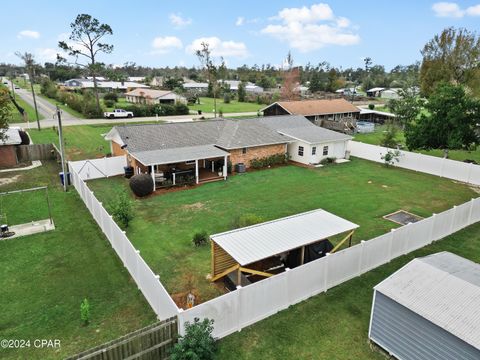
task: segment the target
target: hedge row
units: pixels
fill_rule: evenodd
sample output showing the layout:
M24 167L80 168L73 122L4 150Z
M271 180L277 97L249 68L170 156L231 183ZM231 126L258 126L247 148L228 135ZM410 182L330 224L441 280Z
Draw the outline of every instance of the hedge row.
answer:
M286 154L275 154L277 155L273 155L266 157L262 158L258 158L251 160L250 165L252 168L257 169L271 166L278 165L286 164L288 161L288 155Z

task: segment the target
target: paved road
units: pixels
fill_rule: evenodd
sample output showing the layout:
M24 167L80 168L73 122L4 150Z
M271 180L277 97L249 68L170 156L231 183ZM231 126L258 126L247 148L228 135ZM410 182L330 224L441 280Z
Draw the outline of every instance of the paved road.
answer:
M36 99L38 112L43 116L45 120L52 119L53 121L53 116L56 111L56 106L36 94ZM21 88L15 90L15 94L19 96L26 102L34 108L34 104L33 97L31 91ZM68 113L64 112L62 119L69 120L74 120L79 119ZM1 81L8 82L9 89L11 89L11 82L5 78ZM36 122L36 118L32 118L34 119L28 119L32 122ZM41 125L43 124L44 120L41 120Z
M126 119L108 119L104 118L98 119L65 119L62 115L62 125L65 126L85 125L96 124L122 124L139 122L154 121L158 120L170 123L181 122L188 122L196 120L200 120L201 116L195 115L178 115L180 116L152 117L137 117ZM40 121L41 127L46 128L59 125L58 124L57 120L50 117ZM256 117L258 112L243 112L241 113L225 113L223 117L234 117L247 116ZM17 123L13 125L25 128L33 128L37 126L33 121L28 124L26 123ZM204 113L202 116L206 119L215 117L213 113ZM65 115L65 112L61 113Z

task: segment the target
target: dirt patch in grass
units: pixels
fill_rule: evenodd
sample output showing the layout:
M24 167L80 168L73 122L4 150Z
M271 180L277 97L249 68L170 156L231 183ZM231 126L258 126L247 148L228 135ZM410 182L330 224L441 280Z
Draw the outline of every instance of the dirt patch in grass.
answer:
M16 175L11 177L5 178L0 178L0 186L9 184L17 182L17 180L22 176L18 175Z
M183 205L182 208L186 210L200 210L204 208L206 204L202 202L195 202L197 203Z

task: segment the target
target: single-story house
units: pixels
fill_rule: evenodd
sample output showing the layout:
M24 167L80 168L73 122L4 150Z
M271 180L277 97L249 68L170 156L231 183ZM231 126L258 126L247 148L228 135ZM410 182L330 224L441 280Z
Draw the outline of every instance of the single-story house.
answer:
M208 88L208 83L198 82L189 82L183 84L183 88L186 90L202 92L206 92Z
M359 107L360 112L359 119L357 120L361 121L377 123L381 123L382 125L386 121L394 119L396 115L392 113L375 110L375 109L371 110L367 108L361 108Z
M442 252L413 260L389 277L374 287L372 310L369 331L369 339L398 359L403 360L417 359L428 360L467 360L480 359L480 265L457 255L447 252Z
M356 88L340 88L335 91L335 93L340 95L349 96L357 94Z
M322 158L331 157L344 158L347 144L351 137L315 126L303 116L284 116L282 117L260 117L249 119L219 119L206 121L162 124L151 124L116 126L104 137L111 142L111 151L114 156L126 155L128 164L134 168L134 173L150 173L155 178L160 178L166 173L184 171L195 178L196 183L218 179L226 179L228 161L234 170L238 163L249 169L253 160L275 155L288 156L294 161L304 164L318 163Z
M142 84L145 80L145 76L130 76L126 79L130 82L142 82Z
M125 93L126 101L137 104L174 104L181 103L186 104L187 102L186 98L172 91L149 89L136 89Z
M385 90L385 88L381 87L375 87L366 91L367 96L370 97L380 97L383 90Z
M0 167L7 167L14 166L18 164L17 152L16 149L18 144L19 146L22 142L19 132L18 128L8 128L4 133L4 139L0 141Z
M149 86L135 82L127 81L113 81L101 80L97 77L97 85L98 89L115 90L123 92L134 89L143 88L141 89L149 88ZM63 85L66 90L89 89L94 88L94 84L93 79L87 79L71 79L64 82Z
M151 80L149 84L150 85L156 87L162 87L164 82L164 77L162 76L154 76Z
M246 92L255 93L263 93L264 89L261 87L254 84L250 82L245 82L245 90ZM229 85L231 91L236 93L241 82L242 81L234 80L225 80L224 83L228 85Z
M400 88L389 88L391 89L386 89L382 91L380 97L383 99L399 99L400 97Z
M359 109L345 99L323 99L321 100L311 100L289 101L284 101L276 102L260 110L266 116L284 115L288 114L297 115L302 115L317 125L330 129L344 132L348 132L353 130L360 113Z

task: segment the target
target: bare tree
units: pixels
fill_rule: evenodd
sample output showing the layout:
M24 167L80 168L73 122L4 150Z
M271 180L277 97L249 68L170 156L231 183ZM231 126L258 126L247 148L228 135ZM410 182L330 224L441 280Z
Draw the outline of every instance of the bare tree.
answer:
M26 52L24 53L16 52L15 54L20 58L22 59L25 65L25 67L29 77L34 105L38 130L41 130L36 99L36 97L34 89L35 63L34 56L30 53Z
M293 68L294 61L290 51L289 51L285 60L284 69L282 73L283 82L280 95L281 99L289 101L299 100L300 96L299 88L300 84L300 73L298 68Z
M220 66L215 65L211 55L211 51L208 43L202 42L201 45L202 48L196 51L196 54L203 68L206 73L207 77L209 83L212 88L214 101L214 116L216 117L217 113L217 109L216 100L218 93L218 80L220 69L225 68L225 63L222 57Z
M60 41L58 45L61 49L65 51L71 56L75 57L75 64L82 66L87 69L93 78L94 88L98 112L101 113L96 77L102 64L96 63L96 57L98 53L110 54L113 50L113 45L99 42L104 36L113 34L111 27L107 24L102 24L95 18L87 14L79 14L76 18L74 22L70 24L72 31L68 39L76 44L70 44L64 41ZM77 63L80 55L87 59L88 63L84 64Z

